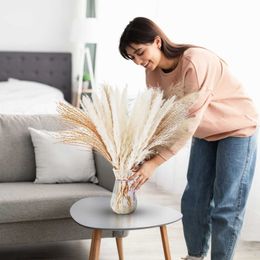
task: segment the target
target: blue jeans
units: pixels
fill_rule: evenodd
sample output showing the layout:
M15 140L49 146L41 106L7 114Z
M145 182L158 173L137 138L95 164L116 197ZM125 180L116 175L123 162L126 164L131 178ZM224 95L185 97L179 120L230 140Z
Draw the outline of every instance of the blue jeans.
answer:
M254 173L256 158L257 138L257 134L252 135L254 136L241 138L237 137L231 137L216 141L211 142L196 138L193 138L187 177L187 184L182 199L181 208L183 216L183 226L185 239L189 255L194 256L206 256L209 247L208 242L211 235L211 260L231 260L233 256L235 246L242 226L246 203Z

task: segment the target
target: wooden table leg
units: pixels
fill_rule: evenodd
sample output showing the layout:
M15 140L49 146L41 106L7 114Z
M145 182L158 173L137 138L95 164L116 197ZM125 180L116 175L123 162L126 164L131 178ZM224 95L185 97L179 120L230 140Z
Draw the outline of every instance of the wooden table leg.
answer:
M123 254L123 238L121 237L116 237L116 241L117 247L118 252L119 260L123 260L124 259Z
M101 239L101 235L102 231L99 229L94 229L92 232L92 236L91 247L90 251L89 260L97 260L99 259L100 247Z
M171 260L171 256L170 251L168 238L166 225L162 225L161 227L160 225L161 240L162 238L163 248L164 252L165 260Z

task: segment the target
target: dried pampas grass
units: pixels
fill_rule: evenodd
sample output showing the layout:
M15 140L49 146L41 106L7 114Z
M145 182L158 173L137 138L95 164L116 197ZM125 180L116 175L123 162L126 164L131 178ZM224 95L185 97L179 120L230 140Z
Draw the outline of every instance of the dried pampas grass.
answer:
M187 119L187 114L190 107L196 99L196 93L189 94L182 98L175 100L174 96L168 99L164 99L162 90L153 88L147 89L138 95L130 111L128 109L127 89L120 90L105 84L99 91L93 91L92 100L88 96L83 97L81 110L66 103L59 103L58 110L60 117L78 128L66 131L60 133L61 140L66 143L90 146L101 154L112 164L118 175L117 178L127 178L126 174L131 173L130 169L135 166L141 164L145 159L150 158L156 154L159 147L171 147L178 138Z

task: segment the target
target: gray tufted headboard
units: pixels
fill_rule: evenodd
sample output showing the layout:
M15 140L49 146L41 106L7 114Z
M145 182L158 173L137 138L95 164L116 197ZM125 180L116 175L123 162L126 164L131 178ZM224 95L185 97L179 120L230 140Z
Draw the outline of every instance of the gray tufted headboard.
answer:
M5 81L9 78L16 78L22 80L36 81L42 83L52 86L61 90L64 94L66 100L71 102L72 96L72 85L71 76L72 72L71 57L71 53L63 53L31 52L0 52L0 81Z

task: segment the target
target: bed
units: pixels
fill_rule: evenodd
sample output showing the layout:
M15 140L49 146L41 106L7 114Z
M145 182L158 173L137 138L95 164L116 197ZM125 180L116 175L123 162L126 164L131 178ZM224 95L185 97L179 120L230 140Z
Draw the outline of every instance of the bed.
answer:
M56 108L58 101L65 100L70 103L72 98L71 81L71 53L66 53L28 52L0 52L0 114L53 114L57 113Z

